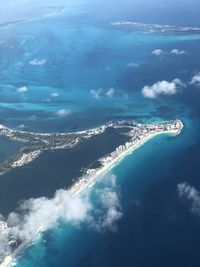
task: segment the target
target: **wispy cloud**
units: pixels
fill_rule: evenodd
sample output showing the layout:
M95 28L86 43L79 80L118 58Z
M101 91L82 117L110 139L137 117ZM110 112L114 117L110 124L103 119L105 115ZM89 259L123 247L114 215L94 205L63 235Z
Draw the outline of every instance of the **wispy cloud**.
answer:
M130 68L136 68L140 66L141 64L141 62L131 62L127 64L127 67Z
M42 102L49 103L51 102L51 100L48 96L47 98L43 98L42 101Z
M99 230L104 229L109 229L113 231L117 230L116 229L116 225L113 223L117 221L122 217L122 212L121 205L120 205L118 193L114 191L110 188L105 188L107 189L102 189L97 191L97 195L100 201L102 207L102 211L100 211L101 215L94 220L94 223L95 229Z
M29 62L30 65L35 66L40 66L46 64L47 60L45 59L38 59L36 58L30 61Z
M153 99L154 98L161 94L164 95L172 95L177 93L179 88L184 87L185 87L185 84L179 79L174 79L174 80L170 82L163 80L164 81L159 81L154 84L150 86L144 86L142 90L142 95L143 93L144 97Z
M37 117L34 113L33 115L28 118L32 121L34 121L38 118Z
M195 214L199 216L200 216L200 192L192 186L187 183L179 183L177 186L177 191L180 198L185 200L188 201L191 206L191 211Z
M102 95L103 89L101 88L97 89L92 89L90 92L93 97L93 98L97 99L101 99L100 98Z
M59 95L60 94L56 92L52 92L54 93L51 93L51 97L58 97Z
M192 77L190 84L198 86L200 86L200 72L196 74Z
M28 87L24 86L19 88L18 87L17 92L23 93L28 91Z
M113 88L109 88L105 94L107 95L105 96L112 97L113 97L115 93L115 89Z
M21 124L17 126L18 129L23 130L26 128L28 128L23 124Z
M115 88L112 87L106 90L102 89L104 88L96 89L92 89L90 92L93 98L94 98L98 100L103 97L107 97L111 98L115 95L116 91Z
M164 51L161 49L156 49L151 52L152 55L158 56L170 54L177 55L181 55L186 54L188 53L184 50L180 50L176 48L172 49L169 53L168 51Z
M116 182L116 176L108 174L100 179L101 188L91 189L80 195L75 195L66 190L58 190L52 199L43 197L35 199L30 199L22 203L19 208L17 213L11 213L8 217L7 223L8 227L6 231L0 233L0 257L11 251L8 242L11 234L16 239L23 241L32 239L36 237L38 233L38 229L42 226L43 230L48 230L57 227L60 221L71 224L80 226L83 223L98 231L107 230L116 230L116 223L122 216L122 209L120 203L118 189ZM95 206L93 199L94 195L99 208Z
M173 54L177 55L181 55L186 54L186 51L177 49L172 49L170 53Z
M157 56L159 56L165 52L161 49L156 49L152 51L151 54Z
M59 109L55 114L60 117L65 117L71 115L72 112L70 110L66 109Z

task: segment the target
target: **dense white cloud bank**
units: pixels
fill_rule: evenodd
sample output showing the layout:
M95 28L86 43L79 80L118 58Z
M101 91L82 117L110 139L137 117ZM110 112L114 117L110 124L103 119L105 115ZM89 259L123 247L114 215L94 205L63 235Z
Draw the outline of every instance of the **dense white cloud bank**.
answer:
M142 95L143 93L144 97L153 99L154 98L161 94L164 95L171 95L176 94L181 87L185 87L185 84L179 79L175 79L170 82L163 80L164 81L159 81L150 86L144 86L142 90Z
M195 214L199 216L200 216L200 192L192 186L187 183L179 183L177 186L177 188L178 194L181 199L184 199L188 201L191 206L191 211Z
M51 199L44 197L26 200L20 205L18 213L13 212L8 217L7 223L8 228L0 233L0 258L10 251L9 243L9 236L13 235L14 238L22 241L36 238L40 227L45 230L51 229L57 227L60 221L80 226L81 223L84 223L93 229L100 231L108 229L109 230L116 230L116 222L122 217L122 211L119 198L118 189L116 183L116 176L110 174L101 178L101 188L91 189L80 195L76 195L67 190L58 190L53 198ZM95 203L90 199L95 197Z

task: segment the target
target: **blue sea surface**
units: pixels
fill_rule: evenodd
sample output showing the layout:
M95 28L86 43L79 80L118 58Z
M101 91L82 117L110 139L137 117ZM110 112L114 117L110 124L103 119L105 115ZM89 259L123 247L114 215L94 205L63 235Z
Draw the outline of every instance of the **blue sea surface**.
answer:
M23 145L19 142L14 142L5 137L1 136L0 137L0 149L1 147L0 154L0 161L2 161L16 153L22 146Z
M117 177L117 182L119 187L121 199L120 199L124 214L117 226L117 231L109 231L97 232L84 224L78 227L71 225L60 225L60 227L52 231L47 232L38 239L35 244L26 251L17 266L98 266L179 266L198 266L199 260L198 245L200 241L197 234L199 227L199 218L191 214L178 199L176 188L178 183L187 181L198 185L198 178L195 174L199 172L199 166L198 162L200 155L199 146L197 149L197 131L199 127L184 119L186 128L181 136L175 137L163 136L157 137L141 147L115 167L112 171ZM191 169L188 165L188 157L193 161L192 167L195 173L191 173ZM95 187L99 187L98 183Z
M164 266L200 267L199 249L200 243L199 227L200 223L199 217L191 212L190 207L181 202L177 193L177 184L187 182L200 191L199 173L200 149L200 103L200 89L190 84L191 79L200 69L200 35L175 32L168 33L164 32L133 30L125 26L117 27L110 24L116 21L127 20L145 23L172 24L176 26L200 26L197 8L200 4L194 0L189 5L187 1L154 1L152 5L138 1L109 1L105 3L96 0L92 3L85 1L69 2L69 7L54 16L41 18L0 28L0 123L13 128L23 125L25 130L48 132L74 131L97 126L114 119L123 119L132 118L139 122L157 122L171 120L178 118L182 119L185 127L182 133L175 137L165 135L157 137L145 144L123 160L109 172L116 176L123 216L117 223L117 231L96 231L84 223L79 226L61 223L59 227L44 233L23 254L14 265L18 267L109 267L114 266L157 267ZM176 78L181 79L187 86L175 95L169 96L160 96L155 99L145 99L141 93L143 87L162 80L171 81ZM150 54L155 49L161 49L165 52L160 58ZM187 51L182 55L170 55L172 48ZM110 88L114 88L114 93L110 98L107 93ZM103 186L101 182L94 185L94 189ZM60 110L66 111L63 116L58 114ZM44 63L34 65L30 63L35 61ZM4 151L5 143L0 144ZM92 203L98 205L96 198ZM19 88L26 88L22 93Z

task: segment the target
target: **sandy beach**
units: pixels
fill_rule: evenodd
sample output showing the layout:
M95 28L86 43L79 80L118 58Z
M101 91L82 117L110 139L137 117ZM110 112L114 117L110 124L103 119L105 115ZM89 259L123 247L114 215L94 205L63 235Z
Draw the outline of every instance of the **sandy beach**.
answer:
M181 121L180 122L179 128L164 131L160 131L152 133L150 133L133 144L127 149L123 151L122 151L114 158L110 161L105 164L92 174L84 176L77 181L69 190L72 194L76 194L77 195L82 193L90 187L92 187L95 183L96 182L98 177L108 172L121 161L127 156L132 153L146 142L155 137L163 134L167 134L176 136L180 133L183 127L183 125ZM19 246L23 249L18 248L14 251L12 255L7 256L4 260L0 265L0 267L9 267L12 262L19 254L23 252L24 245L23 243ZM40 226L37 232L39 233L45 230ZM30 245L31 243L34 240L30 240ZM25 246L28 242L24 242L26 243Z
M96 173L88 177L88 180L82 178L81 180L74 184L74 185L70 190L72 193L77 194L81 193L82 192L89 187L95 183L97 177L104 174L108 172L122 160L127 156L132 153L141 146L148 141L153 138L160 135L165 134L178 135L180 131L181 130L169 130L171 131L166 131L158 132L151 134L150 134L133 145L126 150L122 152L114 159L110 162L105 165L96 171ZM81 181L83 179L84 179L82 184Z

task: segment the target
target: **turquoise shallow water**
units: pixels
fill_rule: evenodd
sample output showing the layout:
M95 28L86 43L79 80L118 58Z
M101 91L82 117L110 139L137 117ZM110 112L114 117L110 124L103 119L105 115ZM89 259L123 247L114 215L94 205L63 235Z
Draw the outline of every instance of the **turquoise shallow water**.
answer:
M1 42L0 46L1 52L0 59L1 77L0 90L1 119L4 124L13 127L23 124L31 130L39 131L49 131L54 129L64 130L68 129L75 130L101 124L115 117L132 115L139 119L146 119L159 103L154 102L152 107L150 102L141 96L141 88L147 84L155 82L154 76L159 72L158 77L174 79L175 72L168 67L175 56L165 54L167 58L165 67L160 60L151 54L151 51L157 48L166 48L166 53L170 52L169 48L181 47L185 40L185 46L197 46L199 35L176 34L136 31L120 27L110 26L112 18L108 21L90 22L90 19L81 18L76 21L68 15L67 10L59 15L41 20L15 25L1 29L0 36ZM183 55L187 62L190 56L194 57L193 68L196 60L194 51L191 55ZM66 110L67 115L62 117L57 115L58 110ZM106 95L110 88L114 89L112 96ZM25 88L25 92L19 92L19 88ZM177 63L182 62L180 58L176 57ZM30 64L35 61L40 63L35 65ZM156 60L155 69L152 62ZM178 71L184 71L183 67ZM14 30L16 34L12 35Z
M191 261L186 257L179 258L179 254L185 252L192 253L184 247L177 249L177 257L174 257L172 252L173 248L172 243L179 245L181 241L179 235L183 229L189 231L191 225L197 219L190 217L186 229L183 222L180 222L180 218L188 217L188 213L182 213L177 206L176 183L189 179L192 183L192 178L186 176L185 170L181 171L181 166L178 166L178 171L173 169L179 164L179 158L182 153L190 147L198 140L197 133L199 125L196 120L195 124L185 118L185 128L183 133L177 137L170 137L166 135L155 138L148 142L122 161L112 171L117 177L117 189L120 193L120 200L124 214L122 218L117 224L118 229L117 232L107 231L99 232L92 229L86 222L78 226L66 225L61 224L59 228L44 234L24 255L17 266L89 266L113 266L113 264L119 266L125 261L127 265L146 266L160 263L162 260L164 264L182 264L183 267ZM173 193L173 198L170 191L170 204L165 200L165 196L160 194L157 186L162 188L162 185L170 188ZM159 227L164 228L168 235L168 240L165 236L165 242L161 243L162 237L156 236L160 230ZM198 256L194 253L193 266L198 263ZM162 255L155 259L153 250L157 248L157 254ZM93 190L97 190L101 186L101 182L95 185ZM196 241L192 237L192 232L190 240L194 245ZM150 200L148 196L152 190L154 192ZM159 249L154 242L154 238L160 245ZM95 199L91 200L98 206ZM141 252L146 258L140 256ZM158 229L153 227L157 225Z
M17 24L0 30L0 122L13 128L23 124L26 130L43 131L58 131L84 129L102 124L113 119L131 118L143 122L157 122L179 118L183 119L185 126L183 133L175 138L163 136L150 141L125 159L111 171L117 176L117 187L123 216L117 223L117 231L95 231L87 221L80 225L60 224L59 228L48 231L41 237L22 256L16 266L20 267L51 266L87 267L134 266L138 267L165 266L199 267L199 217L191 213L188 205L181 202L177 195L177 183L188 182L199 190L199 163L200 157L199 146L199 119L200 115L199 102L200 91L198 87L191 86L189 82L194 74L200 69L199 60L199 36L190 34L145 32L109 26L115 20L127 19L134 20L138 15L133 16L129 10L123 15L118 11L109 9L110 0L103 16L101 4L96 0L92 6L76 5L71 4L70 8L56 16L21 24ZM142 87L163 80L171 81L178 77L188 85L174 96L160 96L153 100L145 99L141 94ZM150 12L144 14L140 22L160 23L165 22L170 13L168 9L153 21ZM151 56L152 50L161 48L165 53L160 57ZM170 51L175 48L187 51L184 55L171 55ZM182 17L173 16L172 20L178 25L186 25ZM100 204L95 194L90 201L97 209ZM16 149L13 145L1 155L12 153ZM114 93L110 98L107 94L109 88L114 88ZM57 112L64 109L68 113L60 117ZM94 187L94 191L105 186L101 183ZM99 14L93 12L96 4L99 8ZM195 16L189 23L195 25L197 20ZM8 144L2 142L1 147L5 151ZM190 10L183 5L187 16ZM40 63L35 65L29 63L35 60ZM22 92L18 92L19 88L27 88Z

